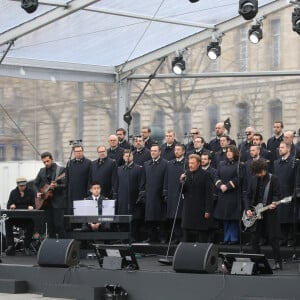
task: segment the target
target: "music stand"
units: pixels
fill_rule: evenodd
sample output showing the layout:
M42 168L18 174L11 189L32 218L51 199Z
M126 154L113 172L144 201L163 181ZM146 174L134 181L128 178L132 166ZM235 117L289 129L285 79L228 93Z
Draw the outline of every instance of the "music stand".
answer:
M253 275L270 274L274 274L264 254L232 253L226 253L222 252L218 254L220 258L221 257L226 268L231 274L242 275Z
M100 267L104 269L108 269L115 270L120 269L139 270L139 266L134 253L130 245L113 245L97 244L93 244L96 256Z

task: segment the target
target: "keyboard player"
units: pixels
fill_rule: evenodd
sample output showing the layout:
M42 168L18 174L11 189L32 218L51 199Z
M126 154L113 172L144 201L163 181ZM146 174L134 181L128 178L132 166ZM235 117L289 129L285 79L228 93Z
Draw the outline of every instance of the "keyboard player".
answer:
M13 225L24 229L25 233L24 245L24 249L25 255L30 255L30 245L34 229L34 221L28 217L23 219L10 217L5 222L6 236L7 244L6 255L10 256L15 255L15 251L13 231ZM35 192L27 186L27 182L26 178L17 178L16 183L17 187L10 192L9 199L7 204L7 208L12 210L17 209L24 209L33 210L35 201Z

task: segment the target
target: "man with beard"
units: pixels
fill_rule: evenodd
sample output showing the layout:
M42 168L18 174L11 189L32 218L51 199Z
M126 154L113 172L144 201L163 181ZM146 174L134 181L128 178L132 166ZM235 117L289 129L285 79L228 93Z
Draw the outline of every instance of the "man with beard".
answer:
M140 136L136 136L135 139L135 148L133 151L133 157L134 163L139 164L137 165L143 166L145 162L151 159L150 149L149 151L149 149L145 147L145 143L142 137Z
M41 199L49 199L48 203L48 207L46 209L46 217L48 229L48 233L50 238L62 238L65 232L64 227L64 211L66 207L66 194L65 187L66 189L65 176L65 168L56 164L51 153L49 152L45 152L41 154L41 159L45 167L41 168L35 179L33 183L35 188L37 192L37 199L41 201ZM44 193L44 191L48 189L44 187L48 186L49 188L48 192ZM50 199L49 194L51 190L52 197Z
M126 138L126 130L123 128L118 128L116 131L116 135L118 139L119 148L120 147L124 149L131 149L131 145L130 144L126 139L125 136Z
M181 182L184 183L183 191L184 195L184 200L182 218L183 240L185 242L199 242L206 243L208 239L209 220L211 216L213 204L213 197L212 184L209 173L201 169L201 160L199 156L195 154L190 154L188 161L189 168L187 172L182 174L180 178Z

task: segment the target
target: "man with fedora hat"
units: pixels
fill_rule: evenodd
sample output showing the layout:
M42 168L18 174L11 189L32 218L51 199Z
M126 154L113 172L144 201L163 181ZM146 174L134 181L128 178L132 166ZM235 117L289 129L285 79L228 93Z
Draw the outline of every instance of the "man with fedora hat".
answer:
M24 249L25 255L30 255L30 249L29 249L33 233L34 227L34 223L32 219L16 219L11 217L5 221L6 236L7 244L6 255L15 255L15 251L13 231L13 226L21 227L25 230ZM35 197L35 192L27 186L27 182L26 178L21 177L16 179L17 187L10 192L9 199L7 203L7 209L26 209L30 210L34 209Z

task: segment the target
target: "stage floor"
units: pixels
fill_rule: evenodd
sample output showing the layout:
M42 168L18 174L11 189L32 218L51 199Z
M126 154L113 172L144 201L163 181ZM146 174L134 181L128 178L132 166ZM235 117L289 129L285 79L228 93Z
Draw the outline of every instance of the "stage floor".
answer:
M40 267L37 263L37 256L24 256L21 252L13 256L2 256L2 262L0 266L0 280L24 280L28 282L28 292L37 294L37 299L42 296L54 298L94 300L98 298L88 291L84 292L82 287L102 287L106 284L117 284L122 286L129 294L128 300L154 300L211 299L276 300L283 300L300 299L299 276L299 262L291 259L294 252L291 248L282 248L282 252L285 259L282 270L276 271L271 275L261 275L251 276L226 274L221 271L221 258L218 264L218 271L213 274L202 274L176 273L171 266L163 265L157 261L166 256L154 254L155 251L165 253L166 247L157 245L140 245L134 247L140 270L135 271L129 270L105 270L100 267L97 258L90 258L94 253L92 249L81 251L82 256L78 267L63 268L47 267ZM239 246L223 246L217 249L221 252L239 252ZM270 247L266 246L261 249L268 255L271 251ZM243 247L244 252L249 252L249 247ZM269 264L273 266L273 260L269 258ZM24 297L30 300L29 294ZM6 299L19 299L19 298L4 298ZM154 250L160 247L160 251Z

